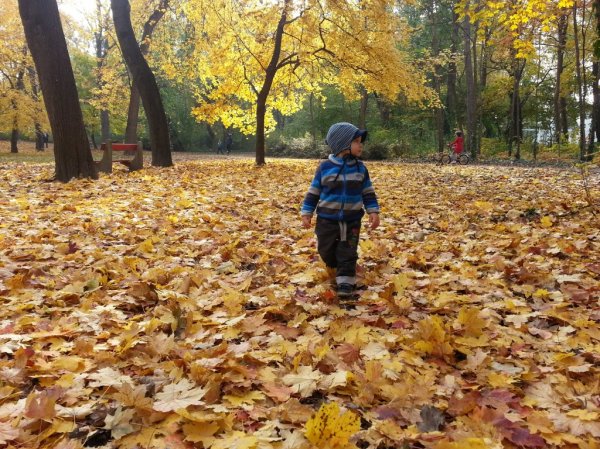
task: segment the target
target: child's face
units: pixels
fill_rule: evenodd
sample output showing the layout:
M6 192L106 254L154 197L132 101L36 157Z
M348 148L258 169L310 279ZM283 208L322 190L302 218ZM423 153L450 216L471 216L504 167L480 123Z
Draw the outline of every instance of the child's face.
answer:
M351 145L350 152L354 157L360 157L362 153L363 149L363 143L361 142L361 138L360 136L358 137L352 141Z

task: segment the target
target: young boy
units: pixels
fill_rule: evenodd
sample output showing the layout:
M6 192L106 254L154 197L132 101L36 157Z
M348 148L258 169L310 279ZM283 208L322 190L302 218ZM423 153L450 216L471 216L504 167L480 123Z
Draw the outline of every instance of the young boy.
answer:
M367 130L361 130L349 123L341 122L331 126L327 134L326 142L332 151L327 160L320 164L304 200L301 211L302 223L305 228L309 228L313 214L316 208L317 216L315 231L318 242L318 251L322 259L328 267L336 269L337 295L341 298L351 298L356 282L356 269L358 242L362 216L367 212L371 229L375 229L379 224L379 207L374 189L371 182L368 171L364 164L358 160L362 153L364 141L367 135Z

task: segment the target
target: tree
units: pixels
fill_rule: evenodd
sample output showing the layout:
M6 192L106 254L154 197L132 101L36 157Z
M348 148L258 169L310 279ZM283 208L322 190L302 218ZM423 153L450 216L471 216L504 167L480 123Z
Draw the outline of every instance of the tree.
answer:
M0 9L0 39L3 44L0 48L0 132L11 133L11 152L18 153L18 141L21 135L30 135L36 130L41 137L42 126L47 126L47 119L40 100L37 95L37 83L35 71L25 38L16 0L6 0Z
M66 182L75 177L97 178L97 174L84 125L76 87L56 0L19 0L18 4L27 42L39 77L41 88L53 135L56 173L56 180Z
M94 33L94 43L96 59L96 74L98 86L97 90L99 96L102 96L102 92L107 82L105 74L105 70L109 48L108 38L109 20L108 8L104 7L102 0L96 0L96 21ZM110 119L108 107L105 101L99 101L100 104L101 138L103 142L110 140Z
M131 143L137 142L137 129L139 116L140 96L137 86L134 79L131 85L129 104L128 108L127 123L125 135L125 141ZM170 0L161 0L144 24L139 47L143 56L146 57L150 47L151 37L156 26L164 15Z
M167 120L159 90L155 78L138 45L133 30L130 17L130 6L128 0L111 0L111 5L116 32L123 56L134 81L139 91L149 124L150 138L152 153L152 165L164 167L173 165L171 155L169 133Z
M184 10L195 31L190 39L193 50L182 72L180 65L168 64L163 69L174 78L183 77L198 79L196 94L199 105L193 112L198 119L213 123L221 121L225 127L236 127L244 133L256 135L256 163L260 165L265 163L265 134L275 128L274 110L287 116L299 110L310 95L320 96L324 86L337 85L348 98L359 100L364 92L377 94L394 102L401 92L408 99L418 103L436 100L435 92L427 87L424 74L400 47L407 45L409 32L394 13L395 2L367 0L358 3L333 1L323 2L312 0L297 5L290 0L274 2L227 0L188 0Z

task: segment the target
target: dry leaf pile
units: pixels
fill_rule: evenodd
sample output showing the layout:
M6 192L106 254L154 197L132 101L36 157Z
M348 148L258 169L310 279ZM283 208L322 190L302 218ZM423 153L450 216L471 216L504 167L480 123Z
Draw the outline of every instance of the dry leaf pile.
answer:
M170 170L148 168L136 173L117 172L94 182L80 180L64 185L42 181L51 175L51 166L14 166L0 170L0 446L27 448L156 448L269 449L426 447L434 449L523 447L592 448L600 447L600 225L582 199L580 183L572 173L539 169L368 164L383 210L381 228L363 233L360 248L360 297L354 307L341 307L331 289L331 279L317 256L313 233L300 227L299 207L317 162L277 161L258 169L249 161L183 162Z

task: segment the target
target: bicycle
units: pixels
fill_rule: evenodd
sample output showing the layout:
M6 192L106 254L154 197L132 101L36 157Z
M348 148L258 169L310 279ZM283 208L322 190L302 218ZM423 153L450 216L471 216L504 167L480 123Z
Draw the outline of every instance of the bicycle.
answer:
M439 165L450 164L452 161L452 157L450 153L439 152L441 153L436 153L431 156L431 162L437 163ZM456 159L456 162L461 165L465 165L470 162L470 158L468 154L463 152L464 153L460 153Z

